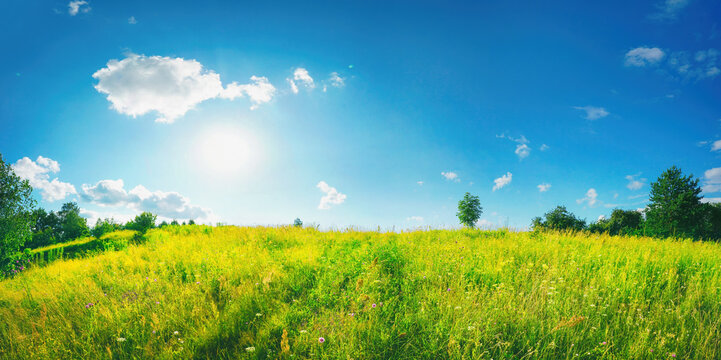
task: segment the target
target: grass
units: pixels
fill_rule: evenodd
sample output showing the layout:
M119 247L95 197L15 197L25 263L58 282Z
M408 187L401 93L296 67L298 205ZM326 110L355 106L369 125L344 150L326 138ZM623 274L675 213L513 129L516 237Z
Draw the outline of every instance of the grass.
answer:
M87 258L58 261L0 282L0 357L10 359L143 359L267 359L653 359L721 359L721 248L719 244L580 234L463 230L438 230L392 233L346 231L321 232L313 229L173 226L148 232L145 243Z

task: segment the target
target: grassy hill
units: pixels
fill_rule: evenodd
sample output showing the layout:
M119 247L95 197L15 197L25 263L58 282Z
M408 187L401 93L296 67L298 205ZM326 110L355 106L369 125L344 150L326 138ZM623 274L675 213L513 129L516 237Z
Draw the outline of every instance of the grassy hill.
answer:
M0 358L95 359L105 358L290 359L672 359L721 359L721 248L719 244L575 234L464 230L393 233L361 232L322 232L311 229L173 226L148 232L144 243L86 258L56 261L0 283Z

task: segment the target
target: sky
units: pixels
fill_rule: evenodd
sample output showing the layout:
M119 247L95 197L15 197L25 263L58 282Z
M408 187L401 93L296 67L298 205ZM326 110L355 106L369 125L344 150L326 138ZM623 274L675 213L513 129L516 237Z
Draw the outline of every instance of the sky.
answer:
M91 225L105 216L124 221L145 210L167 219L246 225L291 224L295 218L327 228L399 229L457 227L456 205L467 191L479 197L484 210L478 226L526 228L532 219L560 205L591 222L615 209L643 209L647 203L650 183L672 164L700 179L706 201L721 201L721 2L710 0L586 1L226 1L41 1L4 0L0 5L0 135L0 153L20 177L30 180L40 207L57 211L67 201L76 201Z

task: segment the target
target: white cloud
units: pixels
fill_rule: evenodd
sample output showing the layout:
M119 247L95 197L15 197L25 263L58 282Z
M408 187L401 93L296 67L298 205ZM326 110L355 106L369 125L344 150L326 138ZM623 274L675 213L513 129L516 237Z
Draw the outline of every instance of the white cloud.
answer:
M136 117L153 111L159 113L158 122L171 123L201 102L218 97L232 99L247 95L254 104L252 108L256 108L259 104L270 101L275 93L275 88L268 82L267 78L255 76L251 77L252 84L240 85L234 82L224 89L218 74L211 70L206 70L199 61L157 56L148 56L132 54L122 60L110 60L105 67L97 71L92 76L99 81L95 87L98 92L105 94L113 109L120 113Z
M595 120L600 119L609 115L609 113L604 107L586 106L581 107L579 106L575 106L574 109L581 110L585 112L586 114L584 118L588 120Z
M655 20L675 20L679 12L689 4L690 0L665 0L660 3L656 5L657 12L650 15L649 14L649 18Z
M424 182L422 181L417 181L417 183L419 186L423 186Z
M128 23L131 24L137 24L137 21L135 17L134 16L130 16L132 17L128 18Z
M502 188L507 185L511 183L512 179L512 173L508 172L506 174L494 180L495 185L494 186L492 190L495 191Z
M122 179L116 180L102 180L92 186L84 183L81 187L83 191L80 198L102 206L123 206L130 200L127 193L124 188L124 183Z
M605 215L599 215L597 219L597 221L601 221L606 219Z
M493 223L493 222L486 219L481 219L476 222L476 226L480 228L491 228L495 226L496 224Z
M546 183L542 183L542 184L537 185L537 187L539 190L539 192L544 192L548 191L551 187L551 184Z
M88 226L92 227L96 224L99 219L112 219L119 223L126 223L131 220L133 220L136 214L123 213L105 212L100 212L83 208L80 208L80 216L87 219Z
M87 184L82 185L83 192L81 198L94 204L106 207L114 207L123 206L136 212L146 211L168 219L193 219L200 222L214 222L215 216L211 210L191 204L189 199L176 192L151 191L140 184L129 191L124 190L124 183L122 179L117 180L102 180L92 186Z
M704 182L703 191L706 193L712 193L721 192L721 167L716 167L718 168L714 168L704 171Z
M530 154L531 149L525 144L520 144L516 146L515 154L520 158L518 159L523 159L529 156Z
M345 200L347 196L337 191L337 189L328 185L325 181L320 181L316 187L326 194L321 198L319 204L317 208L323 210L330 209L332 205L337 205L342 204Z
M587 192L585 197L577 200L577 203L580 204L584 202L587 202L589 206L593 207L597 202L597 195L598 197L596 190L592 188L590 188Z
M63 199L70 194L77 194L76 189L72 184L59 181L58 178L50 179L50 174L60 172L60 167L57 161L39 155L35 162L25 156L12 165L14 173L19 177L28 181L33 188L40 190L43 200L52 202Z
M69 15L74 16L78 14L80 12L86 13L90 11L91 9L87 1L78 0L76 1L70 1L68 4L68 11Z
M329 80L331 85L335 87L343 87L345 84L345 79L340 76L337 72L333 72L330 74L330 78Z
M713 142L711 147L711 151L717 151L721 150L721 140L717 140ZM705 145L705 142L704 143Z
M455 172L442 172L441 175L447 180L456 182L460 182L460 180Z
M713 78L721 74L721 70L718 68L721 51L711 48L710 49L698 51L694 54L686 51L676 51L669 54L665 69L663 69L663 72L674 78L678 78L686 80L691 79L700 80L709 78Z
M260 104L270 102L272 99L276 91L275 87L270 83L266 77L250 76L251 83L247 84L242 84L240 85L235 82L228 85L226 89L221 95L222 98L232 99L246 95L248 96L253 104L250 109L253 110L257 109Z
M703 203L721 203L721 197L717 197L707 198L705 197L700 200Z
M291 89L293 93L297 94L299 91L298 85L301 85L309 89L314 89L315 85L313 78L310 76L308 71L304 68L295 68L292 78L288 78L287 80L291 86Z
M624 177L630 182L626 185L629 190L638 190L642 188L645 184L646 179L644 178L638 179L639 174L635 174L637 175L628 175Z
M411 217L407 217L406 220L408 222L413 222L422 223L424 222L424 218L420 216L409 216Z
M549 146L545 144L542 144L540 148L538 149L541 151L545 151L549 149Z
M648 47L639 47L628 51L625 55L625 65L628 66L643 67L643 66L655 64L661 61L665 56L665 52L657 47L650 48Z

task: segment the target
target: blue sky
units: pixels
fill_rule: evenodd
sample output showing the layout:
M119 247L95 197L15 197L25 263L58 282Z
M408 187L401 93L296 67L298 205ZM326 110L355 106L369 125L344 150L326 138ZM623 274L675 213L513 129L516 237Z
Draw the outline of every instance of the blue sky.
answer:
M38 1L5 0L0 5L0 45L6 52L0 60L0 152L20 175L32 181L40 206L57 210L64 201L77 201L90 221L110 215L123 220L141 211L153 211L162 217L249 225L291 223L295 217L327 227L399 228L457 226L456 205L466 191L479 196L484 209L481 226L527 227L531 219L560 204L591 221L615 208L636 209L645 207L650 182L673 163L702 179L707 199L721 200L721 195L721 60L721 3L709 0L565 2L330 1L326 2Z

